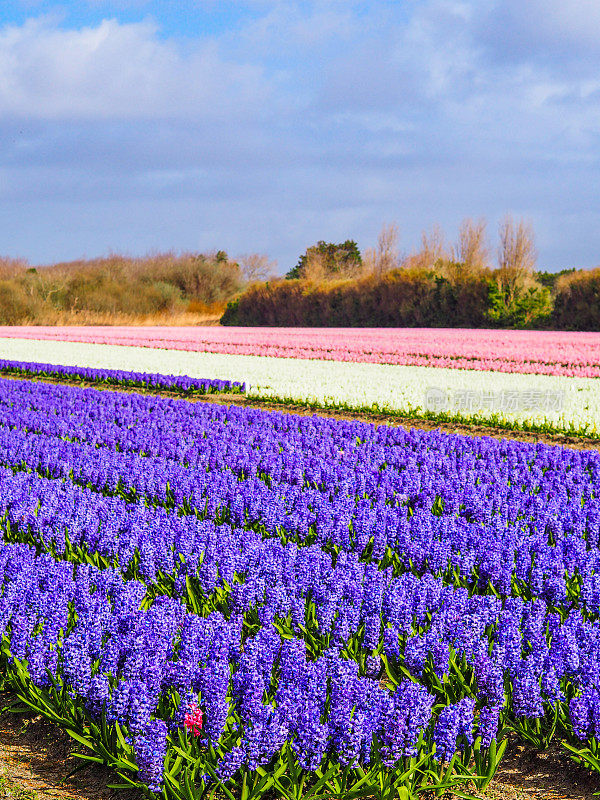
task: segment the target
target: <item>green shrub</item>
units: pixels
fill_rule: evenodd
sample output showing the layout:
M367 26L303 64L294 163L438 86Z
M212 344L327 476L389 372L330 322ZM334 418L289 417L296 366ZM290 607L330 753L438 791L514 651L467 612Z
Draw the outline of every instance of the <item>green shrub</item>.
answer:
M357 244L354 240L346 240L345 242L337 244L320 241L315 245L309 248L299 259L298 263L287 273L286 278L291 280L308 278L311 270L311 265L318 262L324 278L334 278L353 274L362 264L362 257Z
M489 304L488 315L491 323L500 327L513 328L525 328L542 326L550 321L553 308L553 302L549 288L533 280L528 282L511 295L501 289L496 281L491 280L489 290Z
M239 298L228 302L225 310L220 320L220 324L223 325L235 326L240 324L238 318Z

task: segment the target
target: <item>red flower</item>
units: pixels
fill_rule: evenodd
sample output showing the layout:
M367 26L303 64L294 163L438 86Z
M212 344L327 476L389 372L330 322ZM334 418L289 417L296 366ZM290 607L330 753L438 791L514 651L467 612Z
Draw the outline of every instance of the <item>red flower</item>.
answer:
M201 734L202 728L203 717L201 709L196 704L191 704L184 718L184 724L186 728L193 736L197 736Z

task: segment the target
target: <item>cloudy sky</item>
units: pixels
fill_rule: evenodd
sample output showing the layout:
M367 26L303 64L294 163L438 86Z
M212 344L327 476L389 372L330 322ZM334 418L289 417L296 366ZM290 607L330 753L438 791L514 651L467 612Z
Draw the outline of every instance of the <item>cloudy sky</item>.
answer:
M600 265L600 3L596 0L306 0L176 0L1 0L0 11L0 253L44 263L118 251L136 255L153 250L226 250L232 255L265 251L286 271L314 241L356 239L362 249L373 245L383 222L397 222L403 251L417 247L422 231L439 222L452 240L463 216L486 217L494 240L499 220L507 212L530 221L536 231L540 269Z

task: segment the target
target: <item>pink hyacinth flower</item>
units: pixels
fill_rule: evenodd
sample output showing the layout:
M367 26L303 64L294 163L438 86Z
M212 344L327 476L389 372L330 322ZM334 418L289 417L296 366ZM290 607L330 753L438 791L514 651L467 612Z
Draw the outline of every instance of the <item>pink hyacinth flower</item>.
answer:
M191 705L184 718L184 724L187 730L194 736L200 735L202 730L203 717L201 709L196 705Z

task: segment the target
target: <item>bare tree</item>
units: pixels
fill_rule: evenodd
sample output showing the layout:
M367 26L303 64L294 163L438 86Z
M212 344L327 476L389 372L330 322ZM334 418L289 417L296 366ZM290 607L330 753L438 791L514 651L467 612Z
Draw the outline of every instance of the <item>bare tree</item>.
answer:
M380 276L399 266L399 259L398 246L399 233L398 226L394 223L388 224L384 224L378 236L377 245L375 253L375 272Z
M333 255L333 262L326 263L327 273L326 277L332 280L341 279L339 280L355 279L361 276L362 270L362 263L352 258L348 258L346 253L342 250L337 250Z
M397 245L399 237L399 233L398 226L394 223L384 223L378 236L376 248L367 248L363 254L361 271L363 275L370 274L380 276L391 270L399 268L401 260Z
M499 283L507 298L509 303L527 283L532 280L537 258L533 232L530 224L525 223L522 219L516 224L513 218L509 213L501 222L499 228L499 244L498 249Z
M243 279L247 283L262 281L266 281L275 274L277 263L274 261L270 261L269 257L264 254L252 253L240 256L238 260L242 273Z
M438 261L443 260L448 257L448 253L446 244L445 235L440 225L437 223L433 225L430 234L422 232L422 250L430 263L433 267Z
M430 234L423 230L421 249L406 259L406 265L418 269L433 269L449 259L449 254L445 240L445 236L441 227L436 223L432 228Z
M364 252L362 258L362 274L365 275L375 274L377 271L377 252L376 248L367 248Z
M486 221L482 218L476 222L469 217L462 221L459 231L459 237L457 246L453 248L453 261L462 268L462 274L473 274L488 268L490 261L490 252L486 232Z

